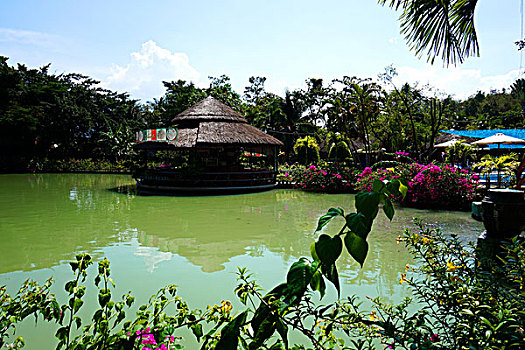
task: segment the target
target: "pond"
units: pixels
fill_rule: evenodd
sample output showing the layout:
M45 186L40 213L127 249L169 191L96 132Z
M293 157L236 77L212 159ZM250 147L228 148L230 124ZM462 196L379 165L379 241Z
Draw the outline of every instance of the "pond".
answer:
M200 197L136 196L131 176L90 174L24 174L20 175L0 175L0 285L7 285L9 293L14 293L27 277L42 282L52 275L56 281L56 293L64 302L63 285L72 276L67 262L80 252L88 252L97 260L106 257L111 261L112 276L117 285L114 297L131 290L140 305L165 284L177 284L181 296L195 309L226 300L232 300L234 306L240 306L234 294L237 267L247 267L267 291L284 280L288 266L301 256L309 256L309 247L318 234L314 232L319 217L330 207L341 207L348 211L353 209L353 195L328 195L307 193L296 190L280 190L244 195ZM406 289L399 284L399 277L410 257L402 244L396 244L396 238L403 229L411 226L412 218L418 217L428 224L437 225L445 232L455 233L465 240L475 240L483 225L470 218L469 213L418 210L398 207L392 223L380 212L369 239L370 251L362 270L345 252L339 267L343 296L354 294L373 297L381 295L388 301L395 302L408 295ZM19 330L26 340L26 349L54 349L53 326L43 323L25 322ZM336 221L325 228L326 233L336 233L343 221ZM323 301L330 302L336 298L335 290L331 286ZM97 300L86 300L85 315L89 320L89 309ZM94 265L88 283L88 290L93 289Z

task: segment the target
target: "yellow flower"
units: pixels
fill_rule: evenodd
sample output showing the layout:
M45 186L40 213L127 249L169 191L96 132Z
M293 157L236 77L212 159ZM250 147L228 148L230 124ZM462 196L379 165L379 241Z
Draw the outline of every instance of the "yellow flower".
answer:
M421 240L423 244L426 244L432 242L432 239L431 239L427 237L421 237L423 238Z
M377 319L378 319L378 318L375 311L372 311L370 315L369 316L371 321L373 321Z
M464 267L460 265L456 265L451 261L449 260L447 263L447 272L453 272L457 269L462 267Z
M403 284L403 282L410 282L408 281L410 280L406 279L406 275L405 273L401 273L400 284Z
M222 304L221 311L227 313L231 311L232 307L231 302L229 301L224 301L224 300L220 303Z
M414 269L407 263L405 267L405 271L412 270Z
M396 238L396 243L398 244L403 241L406 240L402 238L401 235L397 235L399 236Z

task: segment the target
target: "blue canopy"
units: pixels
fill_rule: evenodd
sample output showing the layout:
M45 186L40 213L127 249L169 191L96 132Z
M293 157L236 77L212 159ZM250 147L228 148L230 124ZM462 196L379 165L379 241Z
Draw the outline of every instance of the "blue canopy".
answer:
M492 136L498 133L502 133L509 136L521 139L525 139L525 129L485 129L483 130L440 130L441 132L463 137L478 138L480 139ZM501 144L499 148L502 149L519 149L525 147L522 145L511 145ZM495 145L488 145L488 149L497 149L499 145L493 144Z

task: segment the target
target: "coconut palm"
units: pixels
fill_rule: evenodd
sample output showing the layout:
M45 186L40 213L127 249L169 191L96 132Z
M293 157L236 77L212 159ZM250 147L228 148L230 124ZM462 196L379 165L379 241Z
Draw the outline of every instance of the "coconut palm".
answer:
M490 174L494 171L497 171L497 184L498 188L501 187L501 173L511 176L518 165L518 163L516 160L517 156L514 152L510 154L504 155L497 157L493 157L490 155L486 155L481 158L481 162L474 164L474 168L480 168L482 174Z
M380 5L386 5L396 10L402 11L399 19L401 23L401 31L411 48L419 58L426 52L427 60L433 63L436 57L440 56L445 65L462 63L466 57L479 55L479 48L476 31L474 24L474 13L478 0L378 0Z

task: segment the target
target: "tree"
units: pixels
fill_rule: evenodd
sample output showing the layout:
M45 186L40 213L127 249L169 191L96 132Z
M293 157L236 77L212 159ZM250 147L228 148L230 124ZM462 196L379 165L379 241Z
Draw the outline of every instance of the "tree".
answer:
M209 76L210 83L209 87L206 91L207 95L215 98L233 109L238 112L242 112L242 102L239 94L233 90L230 82L230 78L224 74L219 77L215 77Z
M468 56L479 56L479 46L474 21L474 13L478 0L446 0L442 1L432 0L378 0L379 4L383 6L387 5L393 9L402 11L399 19L401 23L401 31L413 51L420 57L426 52L427 60L433 63L436 57L440 56L445 65L462 63Z
M299 162L306 165L314 163L318 163L320 159L319 156L319 147L314 137L310 136L306 136L297 140L294 146L294 151L298 158Z

